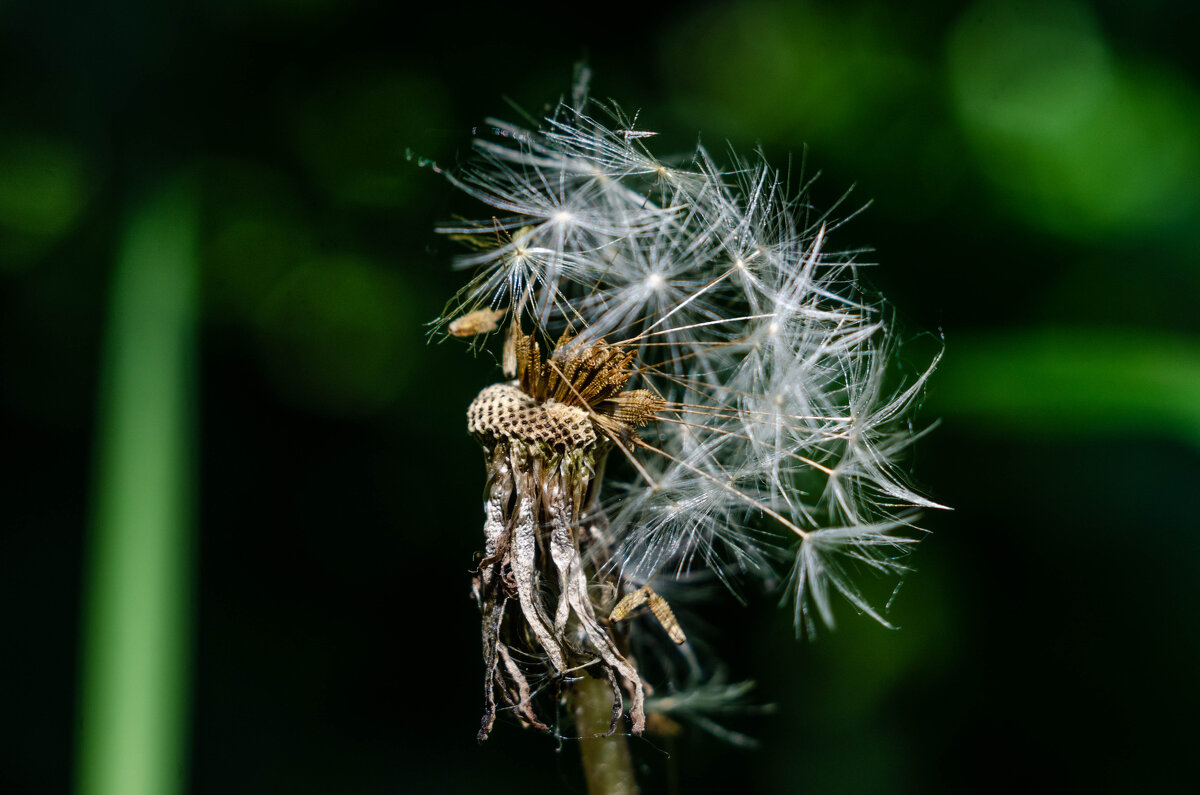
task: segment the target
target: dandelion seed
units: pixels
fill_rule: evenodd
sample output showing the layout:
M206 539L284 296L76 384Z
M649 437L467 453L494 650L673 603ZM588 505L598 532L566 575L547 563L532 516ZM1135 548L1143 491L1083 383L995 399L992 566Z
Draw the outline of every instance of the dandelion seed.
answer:
M506 314L505 310L480 309L468 313L456 319L449 324L448 331L451 335L459 337L468 337L491 332L496 330L498 321Z
M644 145L651 136L614 105L586 102L579 91L536 131L489 119L494 139L477 141L478 160L448 178L456 186L503 216L448 225L440 230L474 245L458 265L477 270L435 326L454 336L473 336L506 327L505 378L482 391L468 410L468 428L483 447L487 469L484 532L486 550L472 588L483 617L485 713L479 738L487 737L500 706L528 726L547 727L536 702L539 689L583 670L611 684L614 729L625 711L635 734L644 730L647 708L702 702L714 692L742 693L735 687L699 689L705 696L650 700L633 652L654 640L637 630L644 605L677 647L654 650L655 657L682 656L690 683L705 687L682 625L658 590L681 590L701 571L733 588L750 579L774 583L784 565L798 635L835 622L834 594L885 626L891 625L853 581L856 569L897 577L920 534L913 526L919 508L941 508L905 481L901 457L916 438L908 418L938 360L907 386L893 387L890 370L896 344L880 307L857 287L853 261L829 252L829 221L802 222L800 201L766 163L744 159L723 170L702 146L688 158L657 159Z

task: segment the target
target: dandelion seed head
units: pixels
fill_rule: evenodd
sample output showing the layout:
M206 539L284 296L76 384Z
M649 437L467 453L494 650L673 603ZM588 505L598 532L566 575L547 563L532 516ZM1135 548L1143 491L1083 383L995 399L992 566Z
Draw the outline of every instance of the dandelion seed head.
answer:
M836 598L888 627L890 622L855 583L863 572L898 578L920 536L914 525L920 509L943 507L917 492L906 479L905 454L923 431L913 432L910 418L938 359L905 384L895 371L897 340L883 303L859 286L855 258L830 247L837 220L815 212L763 158L734 156L723 166L703 146L684 157L657 157L647 147L652 138L618 107L575 97L532 130L489 119L494 136L476 142L477 159L447 178L494 214L442 227L472 249L456 263L473 274L434 327L458 336L477 328L517 334L541 381L520 372L504 388L525 393L531 418L555 416L540 407L550 392L585 414L597 438L588 488L571 497L580 517L573 531L596 536L581 551L597 581L588 591L612 593L653 582L662 589L704 573L734 588L737 580L775 583L784 572L798 635L836 623ZM600 353L620 358L620 383L614 386L563 368ZM558 643L553 628L541 627L548 644Z

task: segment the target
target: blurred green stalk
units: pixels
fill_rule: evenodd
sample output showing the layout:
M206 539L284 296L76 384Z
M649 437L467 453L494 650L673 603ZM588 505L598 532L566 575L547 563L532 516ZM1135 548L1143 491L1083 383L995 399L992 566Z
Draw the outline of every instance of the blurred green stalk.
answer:
M198 210L190 181L179 178L135 207L124 233L114 273L101 371L91 525L85 560L82 666L76 788L81 795L167 795L184 789L189 701L194 424L193 375Z

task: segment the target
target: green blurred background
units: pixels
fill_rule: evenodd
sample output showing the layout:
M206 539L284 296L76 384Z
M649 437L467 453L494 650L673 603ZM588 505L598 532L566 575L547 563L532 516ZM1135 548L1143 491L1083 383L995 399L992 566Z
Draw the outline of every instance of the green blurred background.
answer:
M689 633L720 650L732 678L754 678L773 715L732 717L729 724L760 739L759 750L737 750L701 732L632 744L648 791L853 792L965 791L984 785L1130 791L1184 790L1198 735L1200 484L1200 64L1193 54L1200 10L1194 2L841 2L560 6L550 15L499 3L405 9L388 2L222 0L180 8L146 1L47 3L16 0L0 5L0 389L3 429L0 786L4 792L581 792L574 747L505 724L482 749L473 742L481 707L478 618L467 591L480 536L481 457L464 430L464 407L497 370L459 344L425 345L424 327L464 277L448 267L455 248L431 232L436 221L481 212L419 159L451 168L468 153L471 128L489 115L540 114L570 86L573 63L585 58L594 71L593 93L637 110L658 154L726 143L820 175L810 202L856 217L833 238L845 250L871 246L865 278L892 301L914 372L944 343L922 416L942 423L915 451L915 480L955 512L926 516L930 536L892 609L899 633L850 616L814 645L793 641L790 617L769 594L689 606Z

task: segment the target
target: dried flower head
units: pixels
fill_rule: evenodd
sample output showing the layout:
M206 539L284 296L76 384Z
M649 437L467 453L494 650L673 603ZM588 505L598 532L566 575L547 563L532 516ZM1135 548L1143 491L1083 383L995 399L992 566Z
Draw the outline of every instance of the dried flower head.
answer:
M644 727L647 686L635 663L628 614L646 603L671 640L685 644L685 634L663 596L702 569L725 582L789 571L797 634L834 622L833 592L884 625L890 624L851 580L856 568L896 574L919 534L911 524L921 507L940 507L907 486L897 459L916 437L907 418L936 362L909 385L889 391L888 358L894 348L879 307L857 287L854 263L827 253L825 220L809 221L777 172L755 159L721 170L702 146L687 160L660 161L644 145L650 136L614 106L585 101L579 94L533 131L491 119L492 138L476 141L477 158L448 179L495 214L442 228L474 249L457 263L476 272L434 327L457 337L503 333L505 381L483 389L468 411L468 428L484 449L487 471L483 557L473 588L483 616L486 707L481 740L493 725L497 699L527 725L546 727L533 702L537 691L584 668L612 683L615 728L626 696L635 734Z

